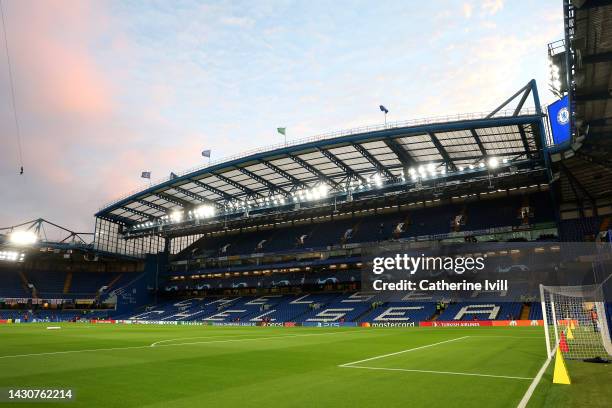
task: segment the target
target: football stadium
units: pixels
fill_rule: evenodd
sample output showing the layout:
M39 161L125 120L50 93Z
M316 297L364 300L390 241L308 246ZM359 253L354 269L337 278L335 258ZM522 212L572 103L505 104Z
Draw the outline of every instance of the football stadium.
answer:
M286 128L277 128L283 142L242 152L238 147L230 157L210 160L211 150L201 152L207 163L152 182L150 173L142 172L149 183L133 192L116 189L113 202L100 202L87 233L35 215L29 220L0 228L0 406L61 405L80 407L193 407L197 406L362 407L608 407L612 406L612 126L612 4L603 0L558 0L564 19L557 22L565 37L542 47L550 63L550 83L540 84L529 77L503 100L490 100L485 112L387 122L387 107L379 105L386 122L302 138L286 138ZM540 95L553 91L555 102L544 105Z

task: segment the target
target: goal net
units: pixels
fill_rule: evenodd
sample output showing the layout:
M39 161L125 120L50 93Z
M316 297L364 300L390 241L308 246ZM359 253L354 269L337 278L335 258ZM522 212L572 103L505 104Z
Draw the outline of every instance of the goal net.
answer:
M570 359L584 359L598 357L605 358L612 354L612 345L610 339L610 332L608 327L602 285L566 286L548 286L540 285L540 291L547 350L550 357L555 352L557 346L563 353L564 357Z

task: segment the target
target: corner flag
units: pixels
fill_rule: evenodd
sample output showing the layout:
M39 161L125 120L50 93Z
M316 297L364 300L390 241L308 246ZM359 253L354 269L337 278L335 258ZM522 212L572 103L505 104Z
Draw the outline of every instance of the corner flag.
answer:
M285 127L281 127L277 128L277 130L278 133L283 135L286 136L286 128Z

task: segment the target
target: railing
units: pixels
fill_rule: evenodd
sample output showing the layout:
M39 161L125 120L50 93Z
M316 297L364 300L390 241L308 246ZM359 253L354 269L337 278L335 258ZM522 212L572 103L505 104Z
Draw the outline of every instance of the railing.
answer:
M491 112L477 112L473 113L466 113L454 115L440 116L391 122L384 124L378 124L334 131L304 138L290 140L285 143L279 143L258 148L251 149L243 152L211 161L205 164L174 173L179 177L227 162L237 160L257 154L313 142L358 134L391 129L440 123L468 120L473 120L486 118ZM171 176L166 176L155 180L151 185L132 190L109 202L99 209L102 210L111 206L124 199L155 186L171 180ZM493 118L499 118L516 116L514 110L503 110L496 113ZM532 115L536 113L535 108L529 107L523 107L518 115Z

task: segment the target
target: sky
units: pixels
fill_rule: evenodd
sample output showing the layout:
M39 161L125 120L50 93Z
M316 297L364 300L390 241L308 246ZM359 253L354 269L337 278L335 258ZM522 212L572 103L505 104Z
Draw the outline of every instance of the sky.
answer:
M211 148L213 160L283 141L275 128L286 127L289 138L301 138L331 131L383 122L379 103L389 108L388 121L491 110L533 78L537 80L543 104L555 100L548 90L547 44L563 37L562 0L494 0L410 2L403 1L160 1L0 0L3 4L21 136L25 174L20 176L17 140L10 95L9 73L6 52L0 48L0 228L41 217L81 232L93 232L93 214L110 201L144 185L140 171L151 171L153 180L205 163L200 151Z

